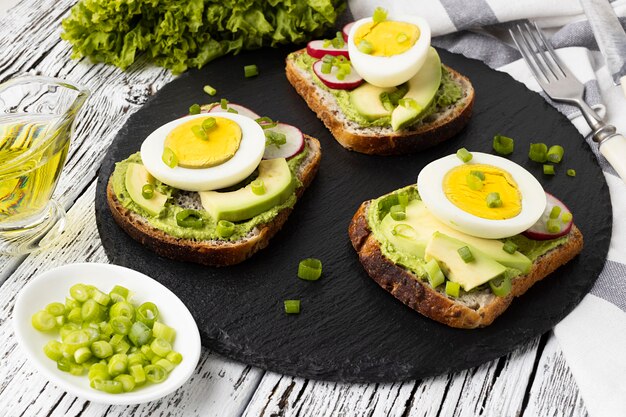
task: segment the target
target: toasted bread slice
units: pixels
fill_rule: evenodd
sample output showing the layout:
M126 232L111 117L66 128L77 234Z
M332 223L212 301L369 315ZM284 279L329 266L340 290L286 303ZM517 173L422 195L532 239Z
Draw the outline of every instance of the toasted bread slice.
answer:
M475 93L470 81L462 75L446 66L446 69L460 86L463 94L460 100L446 108L440 109L416 124L408 128L395 131L390 127L363 127L346 117L333 94L318 86L313 80L314 75L298 66L295 61L298 54L307 53L304 49L290 54L286 60L286 75L289 81L299 94L323 122L340 144L347 149L366 154L391 155L410 153L436 145L456 135L467 123L471 117Z
M577 227L573 225L565 243L549 251L535 260L528 274L516 277L512 281L512 290L507 297L497 297L489 290L481 290L464 294L457 299L447 296L444 292L434 289L427 281L423 281L411 271L397 265L383 255L378 241L371 232L367 219L369 201L362 204L355 214L349 227L349 235L353 246L358 253L360 261L372 279L399 300L411 308L432 319L452 327L469 329L488 326L510 305L514 298L522 295L533 285L579 254L583 246L583 236Z
M253 229L249 235L242 239L232 242L217 240L209 240L199 241L174 237L150 225L145 218L123 206L114 193L111 178L107 188L107 201L114 219L118 225L128 233L132 238L160 255L171 259L194 262L212 266L226 266L240 263L268 245L269 241L281 228L286 221L293 208L286 208L282 210L268 223L259 225ZM303 185L295 190L297 198L301 197L305 189L310 185L318 170L321 157L321 148L318 140L309 136L305 135L305 139L308 152L305 158L300 165L296 174Z

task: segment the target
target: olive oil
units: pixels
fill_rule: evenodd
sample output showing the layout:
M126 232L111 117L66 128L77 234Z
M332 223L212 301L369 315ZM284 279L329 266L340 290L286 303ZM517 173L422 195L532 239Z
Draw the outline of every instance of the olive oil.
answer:
M24 226L29 222L37 222L49 202L58 180L68 152L69 142L68 125L57 115L29 115L0 115L0 229L19 225Z

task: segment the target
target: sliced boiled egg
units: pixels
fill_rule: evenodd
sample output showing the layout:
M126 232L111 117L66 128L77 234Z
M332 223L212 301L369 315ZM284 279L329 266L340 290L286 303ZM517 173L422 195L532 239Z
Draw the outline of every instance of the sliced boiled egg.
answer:
M421 199L432 214L447 225L461 232L481 238L496 239L510 237L529 229L540 218L546 207L546 195L541 185L534 176L517 164L507 159L485 153L473 152L473 157L470 162L464 163L455 155L450 155L432 162L422 169L418 177L417 184ZM498 201L494 204L493 198L497 193Z
M376 22L371 18L366 18L356 21L350 30L348 38L348 47L351 63L358 74L369 83L379 87L390 87L397 86L407 81L417 73L425 61L430 42L431 35L430 28L426 20L420 17L408 15L401 18L394 18L390 17L380 22Z
M170 122L158 128L145 139L141 147L141 157L146 170L159 181L179 189L189 191L206 191L219 189L237 184L249 176L257 168L265 150L265 136L262 128L254 120L241 115L229 113L191 115ZM163 157L164 152L175 155L177 164L173 167L166 164ZM208 119L214 119L209 128L203 129L203 123Z

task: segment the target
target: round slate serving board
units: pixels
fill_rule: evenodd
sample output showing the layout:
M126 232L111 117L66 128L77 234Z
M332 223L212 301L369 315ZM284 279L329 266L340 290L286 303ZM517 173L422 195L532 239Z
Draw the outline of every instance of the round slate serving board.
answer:
M367 156L345 150L334 139L288 83L283 73L287 49L265 49L219 59L201 70L188 72L160 90L143 108L131 116L114 141L100 169L96 200L97 222L104 248L111 261L144 272L167 286L183 300L197 321L204 345L231 358L280 373L325 380L378 382L420 378L475 366L511 352L517 345L549 330L571 310L589 290L604 265L611 233L612 213L607 184L591 150L568 120L538 96L505 74L491 70L480 62L440 50L442 61L470 78L477 92L473 118L461 134L438 147L417 154L398 157ZM511 158L540 179L546 190L558 196L571 208L586 240L583 253L543 282L536 284L488 328L472 330L452 329L424 317L399 302L368 277L359 262L346 234L350 220L360 203L416 181L419 170L429 162L464 147L474 151L490 152L494 133L514 137L516 149ZM322 142L323 156L319 173L281 231L272 240L269 246L242 264L230 267L213 268L161 258L132 240L114 222L106 205L105 186L116 162L139 150L142 139L159 126L186 113L191 104L211 101L201 89L206 83L216 87L219 96L244 105L259 113L295 125ZM543 177L541 164L532 163L526 155L531 140L564 145L567 152L554 177ZM313 256L323 260L323 277L317 282L305 282L296 277L298 261ZM284 299L301 299L302 311L297 317L283 313ZM243 78L243 65L257 63L261 74L252 80ZM574 168L580 175L574 179L565 175L566 168Z

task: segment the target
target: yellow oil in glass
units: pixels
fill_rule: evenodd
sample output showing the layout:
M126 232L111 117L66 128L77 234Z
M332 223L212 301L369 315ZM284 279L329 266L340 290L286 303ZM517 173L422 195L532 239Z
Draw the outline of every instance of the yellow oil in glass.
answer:
M65 161L69 146L69 133L66 124L58 126L59 116L54 116L13 115L9 118L0 116L0 228L5 226L31 220L36 221L37 216L43 212L51 198Z

